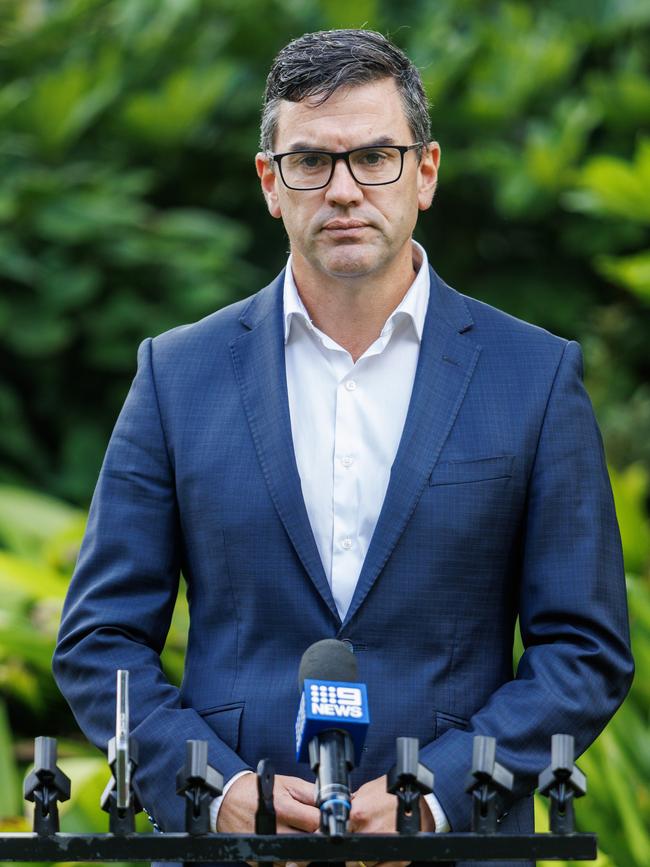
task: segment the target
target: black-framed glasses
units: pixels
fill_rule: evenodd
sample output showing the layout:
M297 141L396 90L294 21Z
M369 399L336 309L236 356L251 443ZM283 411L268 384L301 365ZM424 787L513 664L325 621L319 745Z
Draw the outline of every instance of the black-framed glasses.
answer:
M302 150L268 155L278 166L283 183L290 189L299 190L312 190L324 188L331 182L337 160L343 160L355 181L362 185L382 185L394 183L400 178L403 170L404 156L406 152L423 147L422 141L407 146L385 145L360 147L344 152L333 152L310 150Z

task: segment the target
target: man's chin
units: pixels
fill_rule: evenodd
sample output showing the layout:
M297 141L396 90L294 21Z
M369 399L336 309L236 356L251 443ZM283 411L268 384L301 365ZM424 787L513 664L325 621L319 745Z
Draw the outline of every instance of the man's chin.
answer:
M328 257L322 262L322 270L331 276L337 278L351 278L362 277L371 274L376 271L380 264L376 256L364 254L360 251L355 251L351 250L342 255L340 254Z

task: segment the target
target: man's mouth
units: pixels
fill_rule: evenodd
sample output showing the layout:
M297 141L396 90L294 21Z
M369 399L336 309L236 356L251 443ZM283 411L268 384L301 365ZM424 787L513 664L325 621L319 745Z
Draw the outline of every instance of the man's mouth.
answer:
M366 228L368 228L369 224L358 220L350 220L336 219L330 221L323 226L323 230L327 231L334 235L353 235L361 233Z

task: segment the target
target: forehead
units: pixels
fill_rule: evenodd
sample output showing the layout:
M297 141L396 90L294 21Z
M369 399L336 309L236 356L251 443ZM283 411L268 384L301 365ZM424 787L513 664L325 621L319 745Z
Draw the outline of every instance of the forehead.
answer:
M324 103L318 104L318 98L309 98L297 103L284 100L280 104L274 148L278 151L290 150L303 146L331 149L346 149L380 140L391 139L397 144L409 144L412 137L405 115L401 96L394 79L387 78L365 84L338 88Z

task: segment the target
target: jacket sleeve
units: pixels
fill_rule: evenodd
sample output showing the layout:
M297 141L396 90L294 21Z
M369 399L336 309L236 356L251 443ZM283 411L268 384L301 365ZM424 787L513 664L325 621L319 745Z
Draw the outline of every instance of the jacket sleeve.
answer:
M497 739L497 759L515 774L515 799L531 793L537 786L537 774L549 764L551 736L555 733L573 733L579 754L594 740L625 697L632 680L633 664L630 652L624 569L618 528L600 434L582 380L582 361L578 343L566 344L546 406L529 483L524 517L519 592L519 621L525 650L514 678L500 687L470 720L467 731L453 729L421 749L421 759L435 773L435 791L454 831L469 830L471 803L464 790L474 734L490 735Z
M174 481L174 472L161 422L152 368L151 340L145 340L138 351L138 371L111 438L91 506L87 529L65 604L53 664L54 676L87 738L104 751L114 732L114 720L116 669L123 668L130 670L131 730L139 745L139 765L133 782L141 802L163 830L183 830L183 801L175 792L175 776L185 759L185 739L201 739L209 741L209 762L228 778L248 767L213 731L194 709L182 707L178 690L165 679L160 660L178 591L182 544Z

